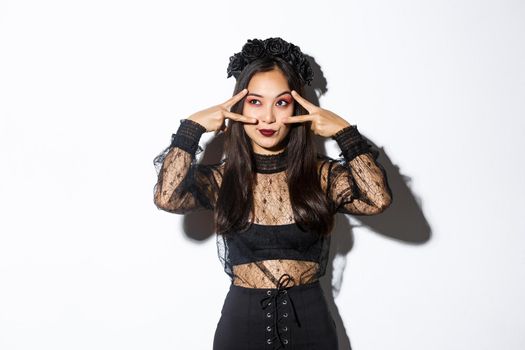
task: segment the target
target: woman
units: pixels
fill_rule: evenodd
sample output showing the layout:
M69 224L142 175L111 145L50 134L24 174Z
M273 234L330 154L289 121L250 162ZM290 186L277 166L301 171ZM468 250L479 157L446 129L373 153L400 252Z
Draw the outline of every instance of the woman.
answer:
M356 127L334 113L314 105L302 97L304 85L311 82L313 74L308 62L298 47L278 37L264 40L248 40L241 51L230 58L227 75L236 77L234 96L223 103L198 112L182 120L170 145L153 160L159 174L153 201L159 209L180 214L203 209L213 210L219 258L232 283L226 297L215 333L213 348L217 350L254 349L337 349L336 329L318 279L324 275L335 214L339 212L360 215L372 215L382 212L390 205L392 198L384 170L376 160L378 153L362 137ZM196 153L202 151L199 142L202 133L213 131L225 133L224 157L219 163L207 165L196 163ZM334 139L341 149L342 158L334 159L317 153L311 133Z

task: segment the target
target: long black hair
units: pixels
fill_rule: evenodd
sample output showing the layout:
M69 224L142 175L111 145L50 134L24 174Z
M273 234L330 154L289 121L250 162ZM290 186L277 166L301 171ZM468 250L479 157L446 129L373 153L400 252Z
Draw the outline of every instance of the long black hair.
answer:
M310 128L311 122L290 124L290 129L287 136L283 141L287 143L287 165L286 174L291 203L296 224L303 229L309 229L320 234L328 234L333 226L333 214L329 208L327 199L321 188L318 172L317 161L317 153ZM253 187L255 172L255 165L251 140L244 130L243 123L228 119L228 127L225 133L224 153L225 157L225 167L214 213L215 217L215 229L218 234L225 234L237 231L242 231L249 227L249 213L254 211L253 194ZM304 91L304 85L295 71L288 62L278 57L272 56L266 56L255 60L245 67L237 78L233 96L247 87L252 77L258 72L263 72L279 69L287 79L289 88L296 91L302 96ZM242 114L245 97L230 108L232 112ZM300 115L309 113L299 103L295 102L293 115Z

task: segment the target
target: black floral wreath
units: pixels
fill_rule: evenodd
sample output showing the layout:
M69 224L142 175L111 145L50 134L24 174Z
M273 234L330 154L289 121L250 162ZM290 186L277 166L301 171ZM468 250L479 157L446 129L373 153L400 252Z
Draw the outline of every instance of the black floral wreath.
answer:
M243 46L241 51L235 54L229 58L229 64L227 70L227 78L233 76L237 79L241 71L250 63L256 59L266 56L276 56L281 58L291 64L299 75L301 80L305 83L309 85L313 78L313 71L309 62L298 46L288 42L279 37L273 37L264 40L256 39L249 39Z

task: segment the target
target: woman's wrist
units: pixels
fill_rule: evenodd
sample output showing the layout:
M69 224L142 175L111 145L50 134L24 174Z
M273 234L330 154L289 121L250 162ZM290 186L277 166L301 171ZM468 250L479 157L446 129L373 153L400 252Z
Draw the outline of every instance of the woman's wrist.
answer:
M370 147L371 147L359 132L356 125L348 125L335 133L332 137L337 143L342 151L340 154L348 161L349 161L356 157L357 155L368 152Z
M194 155L195 155L198 148L200 139L203 133L206 132L206 128L200 124L190 119L182 119L179 126L177 131L172 136L171 146L180 148Z
M344 131L348 128L352 127L352 125L347 121L343 119L342 119L337 122L336 121L337 128L335 133L331 136L333 139Z

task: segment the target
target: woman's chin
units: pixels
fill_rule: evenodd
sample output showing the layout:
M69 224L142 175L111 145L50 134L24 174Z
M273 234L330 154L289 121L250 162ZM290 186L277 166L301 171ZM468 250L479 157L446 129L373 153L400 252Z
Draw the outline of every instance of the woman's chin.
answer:
M275 142L259 142L258 144L260 151L256 153L260 153L264 151L273 153L278 152L282 149L282 147L279 143Z

